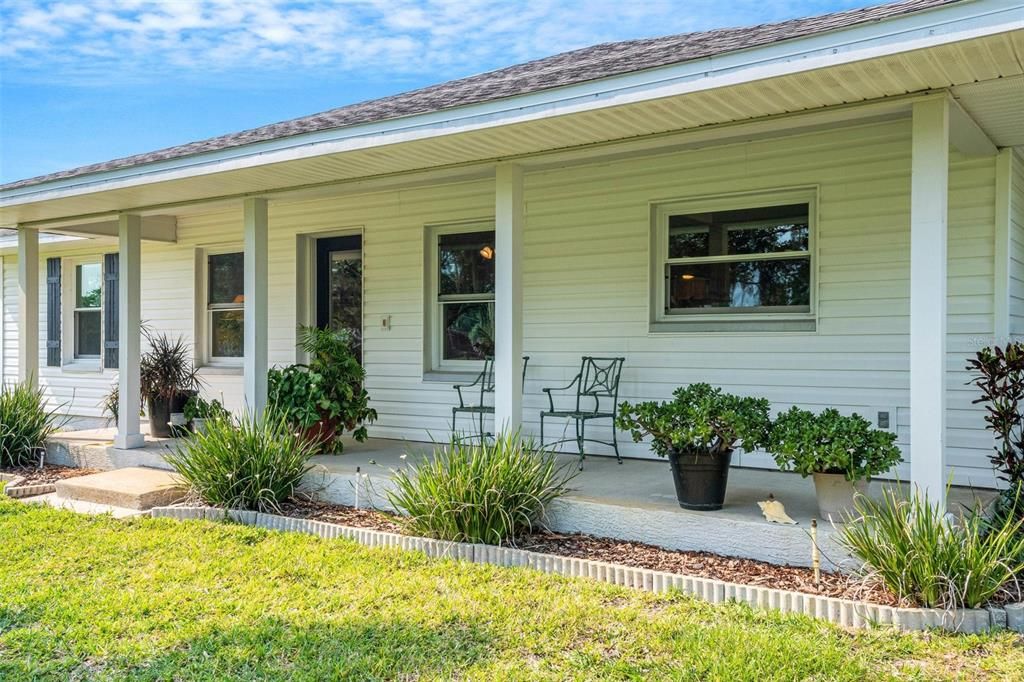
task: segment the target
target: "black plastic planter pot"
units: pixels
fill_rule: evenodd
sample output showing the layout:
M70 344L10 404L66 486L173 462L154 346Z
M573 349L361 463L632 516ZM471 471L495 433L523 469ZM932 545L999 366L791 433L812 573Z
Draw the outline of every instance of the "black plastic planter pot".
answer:
M150 433L152 437L167 438L171 436L170 427L171 401L161 397L150 398L147 402L147 413L149 420Z
M679 505L685 509L701 511L711 511L721 509L724 503L732 450L714 455L700 453L671 451L668 455Z

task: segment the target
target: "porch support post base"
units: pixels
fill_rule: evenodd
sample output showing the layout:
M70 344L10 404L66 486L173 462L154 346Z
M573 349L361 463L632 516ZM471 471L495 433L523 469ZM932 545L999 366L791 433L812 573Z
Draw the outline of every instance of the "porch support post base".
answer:
M917 492L928 496L932 503L944 508L946 475L945 463L947 290L947 235L950 107L948 98L942 97L918 102L913 105L912 136L910 283L910 405L911 481Z
M124 214L119 217L119 233L118 328L118 389L119 393L117 427L114 445L121 450L142 447L145 441L140 429L141 393L140 388L141 322L141 216Z
M494 414L495 434L518 431L521 427L522 413L522 262L524 219L523 196L523 175L521 167L514 164L501 164L496 167L495 202L495 313L494 317L495 341L494 375L495 379Z
M245 408L255 415L261 415L266 406L268 389L267 377L268 362L268 201L262 198L248 198L243 200L244 262L244 385Z
M39 255L38 250L39 234L36 229L18 228L18 237L18 381L38 385L39 356Z

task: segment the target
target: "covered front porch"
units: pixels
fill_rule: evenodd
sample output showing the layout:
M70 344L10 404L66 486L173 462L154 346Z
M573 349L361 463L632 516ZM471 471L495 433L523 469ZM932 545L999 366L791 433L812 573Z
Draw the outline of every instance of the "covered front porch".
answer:
M555 532L578 533L650 544L672 549L707 552L799 566L811 566L810 520L817 519L823 566L850 570L853 566L832 538L836 527L828 520L819 518L813 483L794 474L737 467L732 468L724 508L718 511L700 513L679 508L666 461L629 459L620 466L613 457L588 457L583 470L571 482L572 493L552 504L547 523ZM313 458L314 469L306 476L306 491L326 502L364 508L391 509L386 496L392 472L429 455L435 445L430 443L373 438L361 444L347 439L343 455L324 455ZM147 440L143 448L124 449L114 446L114 428L66 432L52 439L48 447L48 462L101 469L135 466L167 468L162 455L175 446L175 440ZM771 495L782 502L796 525L781 525L765 521L757 504ZM947 502L954 507L988 501L994 492L953 486ZM559 455L560 464L574 471L577 461L572 453ZM899 485L892 482L874 481L868 494L879 495L883 485Z

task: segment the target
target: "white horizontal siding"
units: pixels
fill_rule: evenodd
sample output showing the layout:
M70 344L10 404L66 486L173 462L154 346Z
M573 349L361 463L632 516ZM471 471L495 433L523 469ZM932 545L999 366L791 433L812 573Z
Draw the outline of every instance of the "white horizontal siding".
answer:
M816 410L833 405L847 411L893 410L901 445L908 446L908 350L910 131L908 122L891 122L728 146L528 173L525 180L526 230L524 245L524 352L531 357L524 398L524 430L534 435L539 428L538 411L545 403L541 387L568 383L584 354L626 356L621 395L630 400L667 398L676 386L706 380L736 392L768 397L779 410L796 403ZM368 390L380 417L372 435L419 440L444 437L454 397L450 384L424 380L424 226L493 216L493 182L477 181L270 205L270 362L293 363L296 316L296 235L357 228L364 232L364 348ZM817 331L802 333L650 333L648 326L650 201L807 185L819 186L817 249ZM985 455L990 442L962 368L980 336L991 335L993 320L994 160L987 158L966 159L953 153L950 181L949 250L949 461L958 482L992 483ZM193 337L195 249L241 243L241 204L234 210L179 216L178 244L143 244L143 316L154 328ZM4 371L16 371L16 286L4 287ZM212 395L223 393L229 406L241 405L241 376L203 374ZM622 443L624 455L650 456L648 446ZM739 458L746 465L771 464L757 453ZM7 258L4 283L16 283L16 269ZM1024 330L1024 287L1015 321ZM608 427L593 425L587 431L607 439ZM1024 227L1017 221L1018 245L1024 245ZM379 319L391 315L391 329L382 330ZM1024 182L1018 174L1015 187L1020 194Z
M1010 334L1020 337L1024 335L1024 151L1017 147L1012 160L1010 228L1011 251L1010 256Z

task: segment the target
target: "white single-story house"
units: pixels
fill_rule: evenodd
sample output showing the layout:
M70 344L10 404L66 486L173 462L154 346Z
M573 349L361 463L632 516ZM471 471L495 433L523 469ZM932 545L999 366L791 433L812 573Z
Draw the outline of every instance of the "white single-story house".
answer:
M624 357L620 394L626 400L665 399L679 386L699 381L770 399L778 411L793 405L856 412L897 433L907 461L897 474L935 492L948 481L985 487L997 484L987 460L992 444L964 364L980 347L1024 338L1024 3L1020 0L905 0L897 3L772 24L599 45L418 90L198 142L6 184L0 187L0 226L12 229L2 244L2 378L36 380L51 400L82 420L101 418L101 402L113 385L121 385L117 447L142 445L138 405L139 323L189 339L207 391L235 410L265 405L267 367L296 362L295 331L299 323L358 326L367 388L379 416L370 435L423 441L447 435L457 382L474 378L486 353L495 355L495 421L537 435L545 388L566 384L580 368L581 356ZM624 457L652 457L649 448L618 434ZM774 467L766 453L742 453L735 466ZM594 438L610 440L610 423L593 423Z

